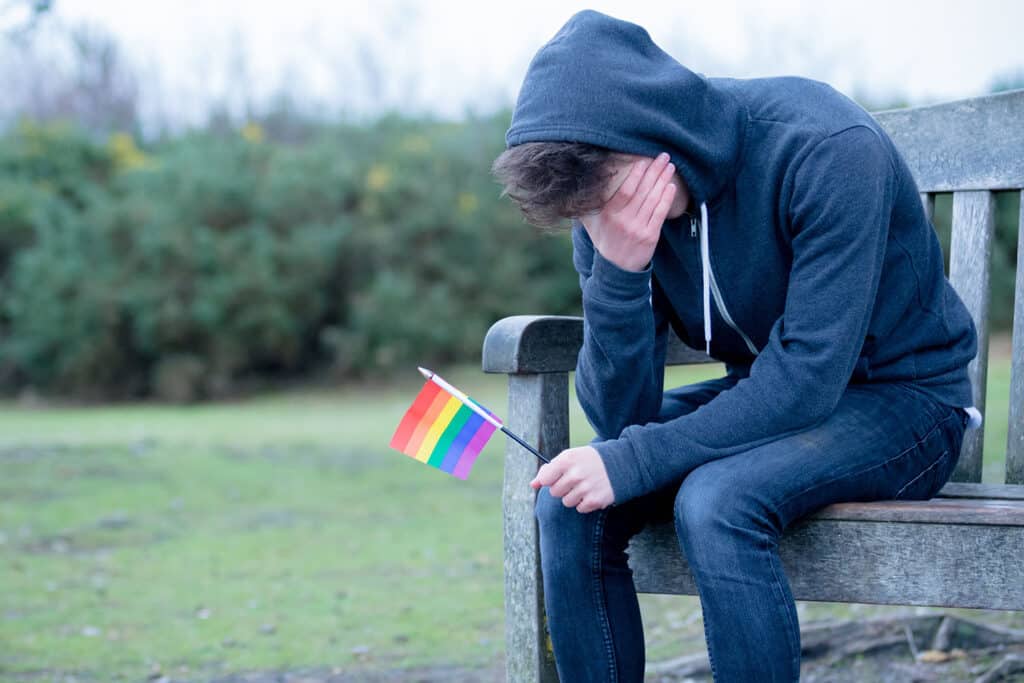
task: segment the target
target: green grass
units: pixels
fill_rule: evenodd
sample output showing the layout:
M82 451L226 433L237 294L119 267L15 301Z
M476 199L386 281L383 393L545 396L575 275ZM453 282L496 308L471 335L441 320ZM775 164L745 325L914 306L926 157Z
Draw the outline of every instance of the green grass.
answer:
M441 663L483 667L498 660L504 650L501 499L503 439L493 437L465 482L388 449L389 437L423 381L414 372L403 386L283 392L246 400L191 407L151 405L25 408L7 402L0 410L0 678L72 672L104 678L143 679L154 670L216 673L252 669L394 667ZM643 595L650 661L704 647L697 598ZM1005 452L1008 359L992 358L986 443L989 455ZM506 379L471 368L439 369L445 377L500 415L506 414ZM801 602L801 619L892 609ZM669 369L667 387L721 375L721 365ZM594 435L571 395L572 445L584 444ZM985 466L985 481L1000 480L1003 461L995 457Z

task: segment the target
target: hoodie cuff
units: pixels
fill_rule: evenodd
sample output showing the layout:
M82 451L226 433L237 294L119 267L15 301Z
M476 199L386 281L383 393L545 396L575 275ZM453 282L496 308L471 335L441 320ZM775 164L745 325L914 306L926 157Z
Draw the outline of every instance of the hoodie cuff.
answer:
M623 269L613 262L605 258L599 251L595 249L591 275L587 282L589 293L599 299L606 301L618 301L640 299L647 300L651 295L651 277L653 269L652 262L648 263L643 271L631 271Z
M641 465L637 459L633 447L628 440L620 438L609 440L599 441L595 440L590 444L598 453L605 467L613 492L615 505L620 505L647 492Z

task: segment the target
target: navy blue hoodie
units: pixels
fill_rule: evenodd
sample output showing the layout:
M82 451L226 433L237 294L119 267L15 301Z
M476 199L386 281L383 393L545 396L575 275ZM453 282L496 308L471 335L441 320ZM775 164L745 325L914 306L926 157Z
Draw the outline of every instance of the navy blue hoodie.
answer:
M572 225L573 259L582 290L584 338L575 373L576 395L597 436L592 444L602 457L618 504L681 479L690 463L731 455L810 428L829 417L849 383L901 381L950 406L971 407L972 427L980 423L966 369L977 350L977 333L970 314L944 274L942 251L909 168L885 132L863 108L825 83L798 77L740 79L707 77L689 70L655 45L644 28L588 9L575 14L531 60L506 136L508 147L532 141L581 141L651 158L668 151L691 196L687 214L665 222L652 260L642 272L624 270L598 253L578 219ZM669 327L687 344L724 363L733 384L695 411L664 422L654 421L662 405L666 341Z

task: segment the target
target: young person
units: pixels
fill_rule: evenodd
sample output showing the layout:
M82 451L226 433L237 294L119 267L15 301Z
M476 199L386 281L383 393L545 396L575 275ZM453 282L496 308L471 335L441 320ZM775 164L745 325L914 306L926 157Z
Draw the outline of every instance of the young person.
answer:
M584 336L574 379L578 400L597 435L589 445L568 449L540 468L534 481L546 610L559 675L563 681L641 681L645 654L641 615L624 548L649 519L672 519L698 589L708 650L716 682L797 681L800 668L800 636L795 602L777 552L779 536L794 520L834 502L930 498L946 483L957 462L965 428L981 424L965 367L977 352L977 332L968 311L944 274L941 249L908 166L884 131L864 109L826 84L798 77L741 79L705 77L684 67L654 44L644 28L588 9L574 15L536 54L528 68L494 173L531 223L551 228L571 219L573 258L582 290ZM726 376L665 390L663 372L669 327L686 343L725 363Z

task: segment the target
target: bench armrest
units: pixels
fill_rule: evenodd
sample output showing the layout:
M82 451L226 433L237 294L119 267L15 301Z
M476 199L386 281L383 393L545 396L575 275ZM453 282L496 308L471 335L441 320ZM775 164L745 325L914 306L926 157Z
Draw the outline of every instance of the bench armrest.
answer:
M583 318L575 316L516 315L504 318L494 323L489 329L485 337L482 354L482 370L487 373L522 374L564 372L574 371L583 337Z
M521 374L568 372L576 370L577 358L583 342L583 318L575 316L535 315L518 315L504 318L496 322L489 328L483 344L482 368L485 373ZM715 362L720 362L682 343L674 332L670 331L666 356L666 365L678 365Z

